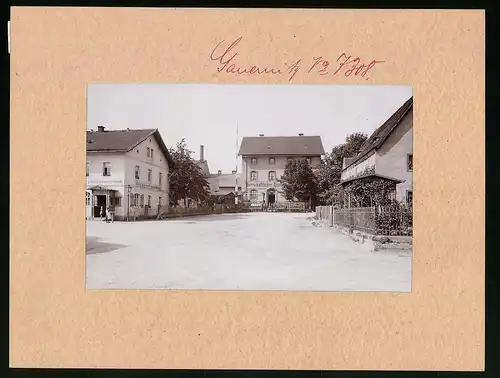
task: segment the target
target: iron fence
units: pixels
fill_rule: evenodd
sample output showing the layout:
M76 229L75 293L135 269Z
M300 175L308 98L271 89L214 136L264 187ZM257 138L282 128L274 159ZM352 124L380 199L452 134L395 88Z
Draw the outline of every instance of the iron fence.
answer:
M333 222L335 225L376 235L397 236L412 236L412 209L405 206L396 207L392 206L390 207L371 207L335 209L333 212L334 216ZM319 209L318 214L320 218L325 216L321 214L326 210Z
M334 224L351 229L365 232L370 233L376 233L376 226L375 221L376 215L376 211L375 207L367 207L365 208L354 208L334 209Z

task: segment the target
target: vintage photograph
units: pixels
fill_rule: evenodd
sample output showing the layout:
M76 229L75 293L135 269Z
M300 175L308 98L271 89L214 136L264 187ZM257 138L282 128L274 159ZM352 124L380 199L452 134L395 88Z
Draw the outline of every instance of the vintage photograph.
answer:
M118 84L91 84L87 88L86 177L86 289L232 290L335 291L363 291L412 292L413 187L413 99L412 86L339 85Z

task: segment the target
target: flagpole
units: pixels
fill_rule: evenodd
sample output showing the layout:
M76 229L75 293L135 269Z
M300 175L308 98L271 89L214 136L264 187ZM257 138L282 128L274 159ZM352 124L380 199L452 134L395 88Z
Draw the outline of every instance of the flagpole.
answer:
M238 121L237 119L236 132L236 161L235 188L235 205L238 205L238 162Z

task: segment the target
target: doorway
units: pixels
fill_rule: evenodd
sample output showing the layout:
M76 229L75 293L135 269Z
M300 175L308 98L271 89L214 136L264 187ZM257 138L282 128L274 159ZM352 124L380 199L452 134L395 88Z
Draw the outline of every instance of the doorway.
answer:
M105 209L107 206L106 195L95 195L94 213L94 217L100 218L99 217L101 216L100 211L101 206L103 206Z
M269 201L267 201L269 205L273 206L276 201L276 195L274 190L272 189L270 190L269 190L267 194L268 200Z

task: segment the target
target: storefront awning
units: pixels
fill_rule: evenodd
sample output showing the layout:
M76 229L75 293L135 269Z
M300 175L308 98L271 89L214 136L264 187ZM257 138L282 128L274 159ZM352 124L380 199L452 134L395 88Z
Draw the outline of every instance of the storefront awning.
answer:
M117 190L113 189L106 188L99 186L94 186L89 188L86 190L97 191L102 191L113 192L117 192Z

